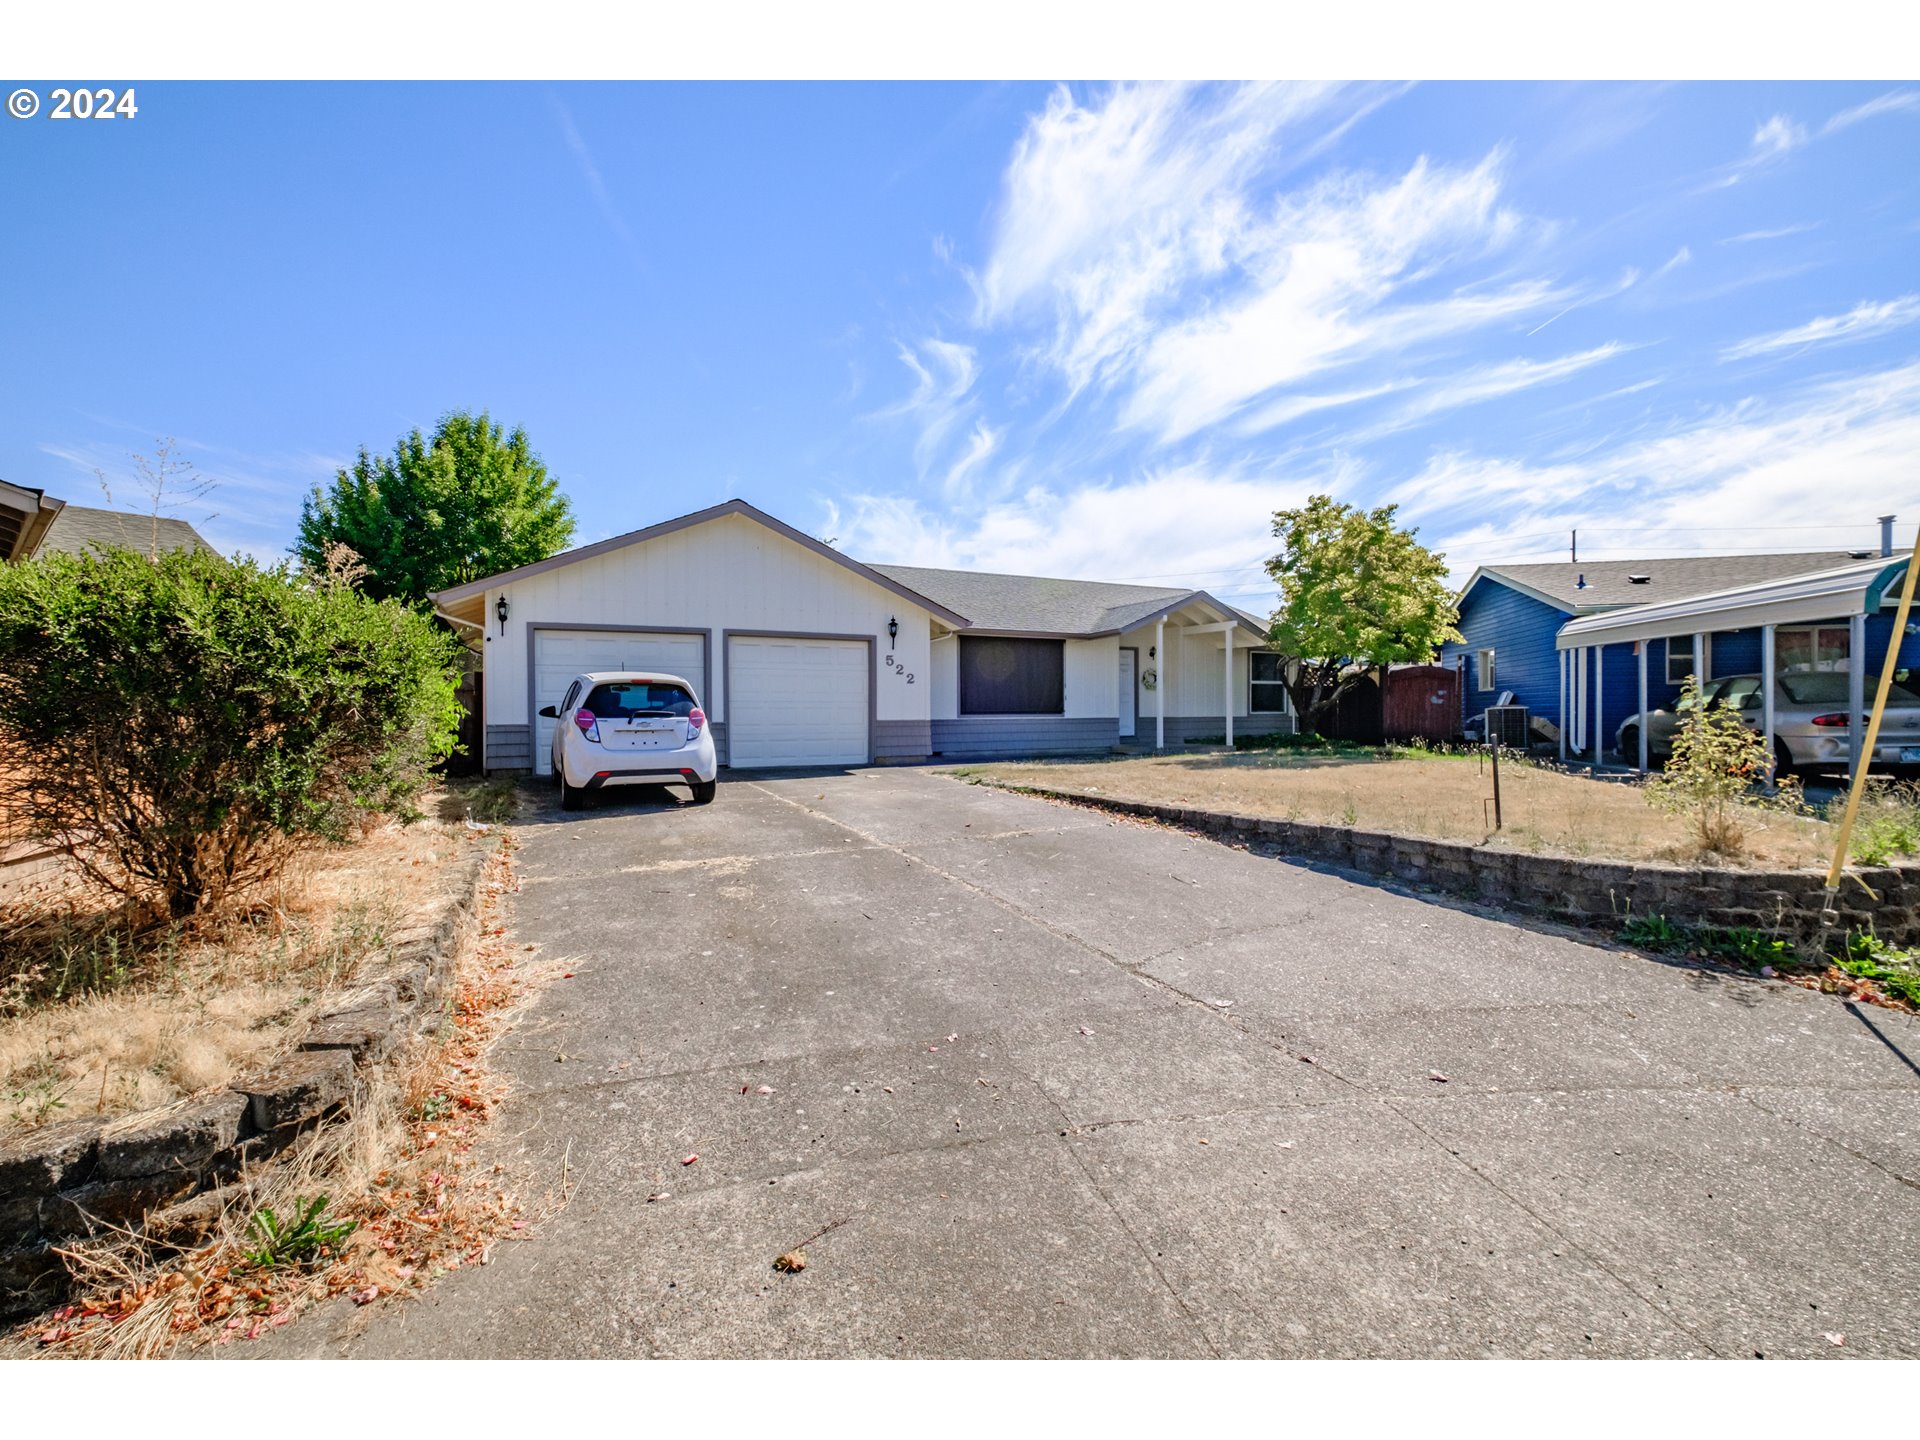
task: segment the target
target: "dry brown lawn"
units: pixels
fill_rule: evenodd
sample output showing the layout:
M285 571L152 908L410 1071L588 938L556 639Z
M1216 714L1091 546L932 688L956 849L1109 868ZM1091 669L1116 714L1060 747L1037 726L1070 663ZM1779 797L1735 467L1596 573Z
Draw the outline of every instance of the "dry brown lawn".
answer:
M218 1087L293 1047L320 1001L351 984L358 969L384 951L384 936L406 914L432 874L472 843L465 794L440 804L434 817L406 826L384 821L358 843L302 855L273 883L184 931L149 933L133 944L111 928L105 934L70 912L80 891L58 873L0 892L0 950L13 949L0 982L0 1139L46 1122L135 1112ZM47 1001L51 971L73 972L72 998ZM72 937L65 952L47 944L48 927ZM25 936L33 936L33 959L25 959Z
M1700 857L1685 819L1653 809L1636 784L1586 778L1532 765L1502 762L1501 773L1503 829L1493 834L1490 821L1491 778L1481 757L1390 758L1261 753L1123 757L1100 761L999 763L968 767L954 773L1003 783L1083 791L1098 796L1187 806L1583 857L1692 862ZM1830 829L1822 820L1754 809L1747 820L1745 854L1736 862L1760 866L1822 865L1831 851Z

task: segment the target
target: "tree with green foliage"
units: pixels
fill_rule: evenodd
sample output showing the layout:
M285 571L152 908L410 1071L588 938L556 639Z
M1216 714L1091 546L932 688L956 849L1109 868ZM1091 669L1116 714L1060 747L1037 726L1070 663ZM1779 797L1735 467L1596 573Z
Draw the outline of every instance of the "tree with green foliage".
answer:
M1281 591L1281 605L1270 623L1269 644L1285 656L1288 693L1303 730L1319 730L1335 710L1341 695L1373 667L1430 661L1442 642L1459 639L1456 605L1447 587L1444 557L1419 544L1416 530L1396 525L1394 504L1368 511L1313 495L1303 508L1275 512L1272 533L1282 541L1281 551L1267 562L1267 570Z
M520 427L506 433L483 411L478 416L459 410L444 417L429 438L416 429L397 443L391 455L371 455L363 446L352 468L340 470L327 488L316 487L304 505L293 554L312 572L325 568L328 544L349 546L366 568L366 594L420 605L436 590L541 560L567 547L575 528L569 506Z
M183 919L270 875L300 847L350 837L359 822L380 813L408 815L433 763L451 751L461 710L455 692L456 640L430 618L395 601L370 600L345 584L194 550L147 555L115 549L78 556L55 554L0 568L0 813L36 837L71 847L74 860L91 879L161 916Z

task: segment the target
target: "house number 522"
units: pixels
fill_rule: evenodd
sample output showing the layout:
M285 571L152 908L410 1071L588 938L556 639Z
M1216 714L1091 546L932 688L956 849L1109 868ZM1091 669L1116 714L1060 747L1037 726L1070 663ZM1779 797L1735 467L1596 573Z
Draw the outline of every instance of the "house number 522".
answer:
M884 657L886 665L905 678L906 682L911 685L915 683L915 675L902 664L898 662L891 653Z

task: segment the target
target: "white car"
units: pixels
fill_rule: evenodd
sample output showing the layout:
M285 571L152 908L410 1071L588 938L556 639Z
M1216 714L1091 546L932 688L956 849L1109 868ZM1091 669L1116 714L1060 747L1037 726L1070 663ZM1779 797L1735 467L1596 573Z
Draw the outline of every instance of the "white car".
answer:
M565 810L579 809L587 792L617 785L686 784L696 805L711 803L716 791L717 761L711 729L690 683L679 676L647 672L599 672L575 676L558 706L542 707L539 716L557 720L550 758Z

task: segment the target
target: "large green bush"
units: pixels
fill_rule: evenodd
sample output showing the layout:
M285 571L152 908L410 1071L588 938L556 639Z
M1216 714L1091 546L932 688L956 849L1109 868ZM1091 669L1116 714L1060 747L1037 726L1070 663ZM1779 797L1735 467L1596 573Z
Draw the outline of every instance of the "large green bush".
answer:
M92 879L179 919L269 875L297 846L343 838L367 815L405 812L426 781L428 767L453 747L459 711L453 668L456 643L429 620L395 602L371 601L346 586L205 552L145 555L118 549L84 557L56 555L0 569L0 802L21 829L70 846Z

